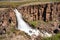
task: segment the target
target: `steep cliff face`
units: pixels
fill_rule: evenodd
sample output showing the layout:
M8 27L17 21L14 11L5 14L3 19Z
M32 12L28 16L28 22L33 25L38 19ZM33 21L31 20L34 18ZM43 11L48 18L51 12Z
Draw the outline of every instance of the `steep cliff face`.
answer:
M22 14L24 18L28 21L35 21L39 20L48 21L56 20L60 20L60 16L59 18L60 12L60 2L58 3L49 3L45 4L33 5L25 6L21 7L19 6L18 8L19 10Z
M17 8L23 16L24 20L26 20L28 22L37 21L41 21L39 22L38 22L36 26L38 29L47 31L53 33L58 33L60 30L59 26L60 24L60 2L56 2L54 3L48 3L44 4L32 5L24 6L20 7L20 6ZM57 32L56 30L57 28ZM43 22L42 23L42 21L43 21Z

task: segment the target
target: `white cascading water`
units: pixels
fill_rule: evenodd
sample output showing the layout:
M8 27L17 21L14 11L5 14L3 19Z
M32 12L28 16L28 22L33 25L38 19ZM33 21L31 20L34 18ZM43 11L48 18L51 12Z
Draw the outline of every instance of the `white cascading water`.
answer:
M14 11L16 14L18 25L18 29L25 32L26 33L31 36L33 35L38 36L40 34L42 37L47 36L45 37L50 37L52 35L46 32L43 32L43 33L38 30L39 29L34 29L29 26L22 18L21 12L20 14L16 8Z

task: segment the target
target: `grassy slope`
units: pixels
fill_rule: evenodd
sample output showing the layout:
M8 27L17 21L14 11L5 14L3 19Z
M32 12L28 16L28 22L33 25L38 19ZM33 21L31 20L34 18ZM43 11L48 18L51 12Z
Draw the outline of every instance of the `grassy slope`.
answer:
M60 34L57 34L49 38L43 38L43 40L60 40Z
M13 7L17 7L15 6L26 4L38 2L57 2L58 1L59 3L60 0L28 0L30 1L26 0L22 1L24 0L20 1L14 2L16 1L12 2L7 2L9 1L5 2L7 1L3 2L0 1L0 6L7 5L5 6L9 5Z

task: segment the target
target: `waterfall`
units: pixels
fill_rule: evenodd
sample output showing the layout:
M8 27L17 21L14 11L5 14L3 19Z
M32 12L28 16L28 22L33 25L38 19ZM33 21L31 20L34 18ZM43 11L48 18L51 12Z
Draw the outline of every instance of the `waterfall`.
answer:
M38 36L39 34L39 30L35 29L33 29L25 22L24 21L22 18L21 12L20 14L16 8L14 11L16 14L16 15L18 22L18 29L23 31L29 35L30 35L30 36L34 34L34 35Z
M52 35L47 33L48 32L43 32L43 33L38 30L39 29L34 29L29 26L23 19L21 13L20 14L16 8L14 11L16 15L18 24L18 29L25 32L26 33L31 36L33 35L38 36L39 35L44 36L44 34L47 38L47 36L50 37Z

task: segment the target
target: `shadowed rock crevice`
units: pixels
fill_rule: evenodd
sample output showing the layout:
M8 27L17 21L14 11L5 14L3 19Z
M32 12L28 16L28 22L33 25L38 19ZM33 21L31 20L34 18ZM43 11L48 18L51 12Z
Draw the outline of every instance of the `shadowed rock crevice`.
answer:
M59 33L59 31L60 30L56 29L53 31L55 34Z
M60 24L58 27L60 28Z
M10 17L9 22L10 24L12 20L12 19Z
M46 21L46 13L47 5L46 3L43 14L42 16L44 21Z

